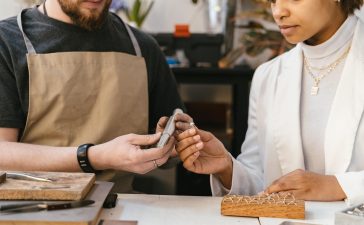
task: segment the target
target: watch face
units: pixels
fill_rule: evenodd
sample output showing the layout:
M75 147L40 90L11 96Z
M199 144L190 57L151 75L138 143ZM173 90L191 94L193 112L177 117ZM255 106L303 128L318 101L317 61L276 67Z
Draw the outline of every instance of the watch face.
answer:
M323 225L321 224L317 224L307 223L299 222L289 221L285 221L280 224L278 225Z

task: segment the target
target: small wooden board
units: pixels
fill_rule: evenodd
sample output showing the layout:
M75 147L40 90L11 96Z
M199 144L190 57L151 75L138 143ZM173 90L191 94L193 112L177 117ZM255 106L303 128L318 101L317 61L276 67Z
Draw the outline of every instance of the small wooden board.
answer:
M110 191L114 183L108 182L96 182L90 191L85 198L86 199L94 200L96 202L94 204L84 207L69 209L63 209L59 210L31 212L15 213L5 213L0 212L0 225L68 225L95 225L97 222L102 209L103 203L106 197ZM19 203L24 203L37 202L35 201L0 201L0 205L14 204Z
M0 184L0 199L3 200L78 200L83 199L90 190L95 181L95 175L91 173L75 173L53 172L21 172L15 171L18 173L22 173L42 178L46 178L52 180L52 182L31 181L27 180L12 179L8 177L4 183Z
M280 196L276 195L250 196L228 195L224 197L221 203L221 214L227 216L259 217L271 217L280 218L301 219L305 219L305 202L302 200L297 200L292 196Z

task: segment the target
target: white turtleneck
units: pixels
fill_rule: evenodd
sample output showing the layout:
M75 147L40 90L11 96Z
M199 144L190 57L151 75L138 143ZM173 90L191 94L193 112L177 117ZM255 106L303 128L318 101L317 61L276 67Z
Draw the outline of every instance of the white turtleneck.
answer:
M346 57L328 74L320 81L318 94L315 96L311 95L311 89L314 83L312 78L305 67L303 73L301 89L301 132L304 158L306 171L307 170L325 175L325 154L324 150L325 132L330 111L345 63ZM310 66L320 68L325 67L331 64L341 57L350 46L354 33L355 26L357 22L357 17L353 16L349 16L335 34L328 40L320 45L310 46L304 43L300 43L301 46ZM318 74L318 70L312 70L314 75Z

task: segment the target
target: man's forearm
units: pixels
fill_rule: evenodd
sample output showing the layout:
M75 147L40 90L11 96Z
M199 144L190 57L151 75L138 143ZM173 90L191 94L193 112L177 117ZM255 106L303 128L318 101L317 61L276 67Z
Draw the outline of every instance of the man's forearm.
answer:
M60 147L44 146L14 142L0 141L0 170L7 170L30 171L61 171L74 172L81 171L77 161L76 151L76 147Z

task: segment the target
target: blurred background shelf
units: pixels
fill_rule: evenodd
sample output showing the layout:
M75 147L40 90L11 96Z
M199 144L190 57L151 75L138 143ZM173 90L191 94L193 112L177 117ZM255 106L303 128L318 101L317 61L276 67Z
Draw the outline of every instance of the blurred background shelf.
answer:
M182 93L182 99L187 107L187 112L193 119L198 128L211 132L218 138L231 153L235 158L240 152L240 147L244 139L247 128L248 109L249 101L250 84L254 71L248 67L244 67L229 69L221 69L213 67L211 68L172 68L173 72L180 87L184 85L196 85L197 90L199 85L220 85L227 86L231 89L230 93L231 101L222 102L220 101L214 101L214 97L208 98L203 101L199 100L194 102L194 98L184 99L184 93ZM179 164L177 168L176 183L176 194L181 195L207 196L211 194L209 182L209 175L200 175L192 173L183 168L183 164ZM207 89L201 87L199 90L201 94ZM219 95L219 92L213 95Z

